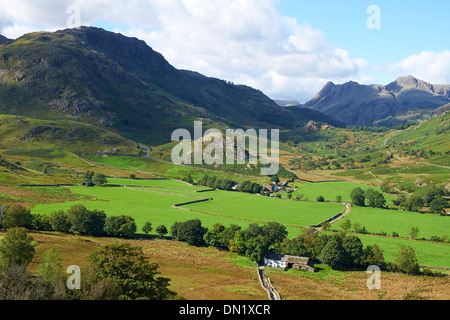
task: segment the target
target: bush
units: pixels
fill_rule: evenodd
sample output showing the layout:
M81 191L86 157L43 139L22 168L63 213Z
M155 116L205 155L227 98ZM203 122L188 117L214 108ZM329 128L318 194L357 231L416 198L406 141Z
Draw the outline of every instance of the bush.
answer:
M205 244L204 240L204 236L207 232L207 228L202 227L201 221L198 219L190 220L183 223L178 223L176 229L176 239L179 241L186 242L191 245L197 246ZM173 234L173 229L172 232Z
M147 221L142 228L142 230L145 234L149 234L152 230L152 225L151 223Z
M104 235L104 227L106 218L106 214L102 211L96 211L98 210L91 211L82 205L76 205L71 207L68 211L68 220L71 225L69 232L74 233L79 233L85 235L101 236Z
M156 232L159 236L161 240L168 232L167 228L163 225L161 225L156 228Z
M30 211L22 206L17 205L7 207L5 213L3 217L2 224L3 228L7 229L14 228L22 227L26 228L30 228L33 219Z
M92 178L92 182L96 185L99 186L103 186L107 184L107 180L105 174L101 173L95 173Z
M133 218L128 216L122 216L115 216L106 218L104 226L104 231L108 236L124 238L130 238L134 237L137 229L136 224Z
M53 229L51 224L51 220L49 216L38 214L33 214L32 216L31 229L35 230L46 231L52 231Z
M399 271L402 272L409 274L413 274L414 275L419 273L420 269L415 251L412 247L408 246L402 246L398 254L398 257L395 262L396 262Z
M318 196L317 198L317 202L325 202L325 200L323 196Z
M351 194L352 204L358 206L365 206L365 192L360 188L358 187L353 190L352 190Z
M28 265L32 260L34 256L35 250L33 244L32 245L33 239L28 237L26 228L10 228L7 232L6 236L0 241L0 263L3 265L11 264L18 265Z
M170 279L157 277L158 264L150 263L141 248L135 247L128 244L113 244L115 245L106 246L99 251L95 252L87 258L97 277L104 280L109 279L115 282L122 293L121 299L126 300L165 300L173 298L176 294L169 290Z
M51 214L50 219L52 228L54 231L68 233L72 225L69 221L68 216L64 211L60 210Z

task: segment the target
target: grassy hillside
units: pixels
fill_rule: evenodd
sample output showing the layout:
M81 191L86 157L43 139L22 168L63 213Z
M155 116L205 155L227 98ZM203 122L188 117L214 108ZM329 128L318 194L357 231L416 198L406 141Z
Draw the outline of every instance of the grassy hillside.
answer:
M340 125L333 118L314 111L298 108L282 108L261 92L247 86L233 84L229 82L204 76L198 73L174 68L162 55L156 52L143 41L93 27L84 27L53 32L38 32L26 34L15 40L0 45L0 113L25 116L47 120L68 119L102 126L132 140L155 145L169 142L173 131L179 128L193 129L193 121L201 119L218 127L224 126L236 128L271 128L290 129L299 125L304 125L310 120L329 122L334 125Z
M440 116L424 122L420 125L411 127L405 130L400 132L391 138L388 145L396 148L401 151L414 151L439 152L448 153L450 149L450 112L447 112ZM446 163L441 163L445 165L450 165L450 162Z
M97 125L90 125L70 120L42 120L16 116L0 115L0 148L15 150L8 153L11 155L38 156L45 157L52 159L60 157L63 151L90 153L104 152L109 153L134 154L138 155L139 151L136 143L122 137L116 133L109 131L102 127ZM58 150L51 155L51 149ZM41 150L40 154L37 150Z

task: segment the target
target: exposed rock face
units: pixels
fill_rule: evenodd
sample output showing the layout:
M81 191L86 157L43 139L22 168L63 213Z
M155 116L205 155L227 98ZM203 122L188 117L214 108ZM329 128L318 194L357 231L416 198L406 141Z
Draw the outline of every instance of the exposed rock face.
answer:
M306 126L306 131L309 133L313 133L318 132L320 131L320 127L318 126L316 122L312 121L310 121Z

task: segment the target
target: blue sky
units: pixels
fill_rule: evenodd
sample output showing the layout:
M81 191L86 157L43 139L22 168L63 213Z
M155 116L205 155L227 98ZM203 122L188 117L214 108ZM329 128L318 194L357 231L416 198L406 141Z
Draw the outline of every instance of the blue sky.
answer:
M356 81L363 84L387 84L402 76L411 75L434 84L450 84L450 50L446 34L450 29L450 20L447 16L450 11L450 0L410 1L394 0L198 0L16 0L0 2L0 33L14 39L31 31L51 31L83 25L100 27L144 40L147 44L160 53L174 66L181 69L193 70L209 76L251 86L261 90L272 98L305 102L310 99L329 81L339 84L349 81ZM366 12L370 5L375 5L380 9L381 29L371 30L367 26L367 21L372 15ZM72 19L68 8L76 7L78 14L77 19ZM80 21L75 25L68 21Z
M380 65L397 62L409 56L425 51L433 51L438 52L450 49L449 44L446 40L446 34L450 29L450 20L448 16L450 8L450 1L446 0L413 1L393 0L375 0L371 1L363 0L320 0L314 1L280 0L278 7L281 14L294 17L301 23L307 22L313 27L324 31L327 37L335 46L343 48L349 52L351 56L361 58L373 64ZM367 8L371 5L377 5L381 11L381 30L369 30L366 25L367 20L371 15L367 13ZM379 84L388 84L385 82L394 80L390 75L380 72L377 79Z

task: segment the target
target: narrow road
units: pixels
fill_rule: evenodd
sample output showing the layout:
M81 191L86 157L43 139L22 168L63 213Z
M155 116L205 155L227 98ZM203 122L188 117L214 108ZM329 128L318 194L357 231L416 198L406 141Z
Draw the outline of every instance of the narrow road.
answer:
M280 295L273 286L266 276L265 268L264 266L260 266L257 270L261 285L263 288L268 294L269 299L272 300L282 300Z
M351 213L351 209L352 205L350 202L346 202L344 203L346 207L346 208L345 212L341 216L334 220L330 222L330 224L334 224L340 220L346 217Z
M145 156L143 157L148 158L150 157L150 148L149 148L146 146L142 144L139 144L140 147L146 149L147 151Z

